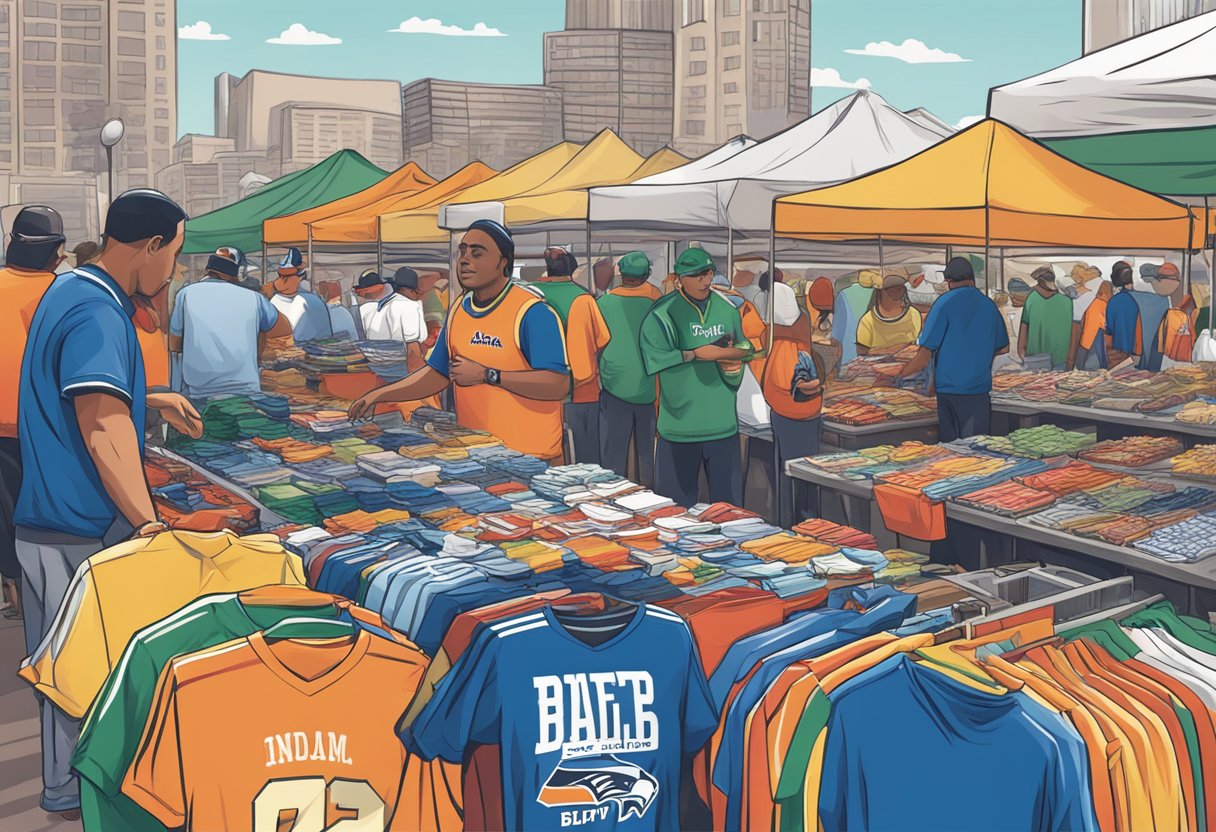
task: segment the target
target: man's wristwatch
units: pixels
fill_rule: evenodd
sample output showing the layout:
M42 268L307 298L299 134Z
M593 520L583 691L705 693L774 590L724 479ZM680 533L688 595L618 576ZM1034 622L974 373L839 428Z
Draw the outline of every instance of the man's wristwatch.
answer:
M499 370L491 368L485 368L485 382L493 386L500 386L501 382L501 373Z

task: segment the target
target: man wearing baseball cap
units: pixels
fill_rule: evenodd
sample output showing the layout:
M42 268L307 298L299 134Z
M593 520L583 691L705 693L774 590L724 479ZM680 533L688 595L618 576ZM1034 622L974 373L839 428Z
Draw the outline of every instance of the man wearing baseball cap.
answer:
M631 251L619 259L617 267L623 284L598 297L597 305L612 337L599 356L601 390L599 406L599 424L601 448L600 464L628 477L629 447L632 439L636 456L636 482L653 488L654 464L656 380L645 369L639 342L643 322L653 305L663 295L650 281L651 263L642 251Z
M755 350L744 335L739 312L729 300L710 289L715 269L711 256L701 248L688 248L675 262L676 290L656 302L642 323L640 343L645 372L659 377L659 407L655 464L656 490L688 508L698 502L699 471L705 468L711 501L742 504L742 487L736 397L742 379L743 361L749 359Z
M991 417L992 364L995 357L1009 351L1009 338L1004 321L994 302L976 288L973 267L968 258L956 257L950 260L943 273L949 289L932 305L919 338L917 354L900 370L899 377L914 376L932 363L937 397L940 441L947 442L989 432Z
M599 352L609 344L610 333L593 295L571 279L578 264L572 254L563 247L553 246L545 250L546 273L531 285L557 313L563 325L572 386L570 399L563 407L566 426L573 438L574 462L600 464L599 402L601 393L598 360Z
M328 310L324 301L317 295L300 287L307 274L302 255L297 248L290 248L278 266L277 276L272 285L274 292L270 302L290 321L294 341L299 342L333 337L332 327Z
M383 278L373 270L367 270L359 278L355 290L361 301L359 311L365 336L369 340L395 341L402 344L405 351L407 368L412 371L422 366L422 342L426 340L427 333L422 304L397 291L395 284L399 281L402 286L417 285L418 274L410 267L401 267L391 279Z
M180 357L182 392L195 399L221 395L249 395L261 392L258 360L260 339L291 336L291 323L262 295L240 286L242 253L234 247L220 247L209 257L203 279L179 290L169 324L169 350Z

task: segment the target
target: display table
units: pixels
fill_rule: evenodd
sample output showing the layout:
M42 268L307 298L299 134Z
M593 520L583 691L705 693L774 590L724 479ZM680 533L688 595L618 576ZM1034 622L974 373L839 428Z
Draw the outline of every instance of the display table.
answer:
M1134 412L1125 412L1049 402L1030 402L1024 400L992 397L992 414L1005 416L1008 423L1003 431L992 431L1000 435L1021 428L1036 426L1045 422L1057 423L1064 427L1080 425L1094 425L1097 429L1097 439L1102 440L1137 435L1156 435L1167 434L1180 437L1187 447L1216 440L1216 425L1193 424L1179 421L1170 416L1158 416Z
M237 495L259 511L259 524L262 530L272 529L290 523L285 518L268 508L246 489L194 462L170 450L158 446L148 445L146 449L147 453L157 455L188 467L205 479Z
M853 450L887 444L898 444L905 441L919 441L927 443L936 443L938 436L938 416L934 414L916 419L894 420L871 425L854 426L824 420L824 441L843 450Z

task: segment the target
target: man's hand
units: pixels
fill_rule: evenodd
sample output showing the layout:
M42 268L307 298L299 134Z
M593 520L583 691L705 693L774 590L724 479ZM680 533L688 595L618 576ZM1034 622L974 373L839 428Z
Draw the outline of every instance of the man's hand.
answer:
M743 362L736 360L721 360L717 362L724 373L733 374L741 372L743 368Z
M796 383L796 389L803 394L809 396L813 396L819 393L822 385L820 380L816 378Z
M199 439L203 434L203 423L200 415L193 405L182 395L175 393L158 393L146 395L146 403L148 407L158 411L162 417L174 428L180 432L189 436L194 439Z
M376 389L366 394L354 401L348 410L348 418L352 421L357 421L371 418L374 414L379 401L380 389Z
M451 360L449 371L449 377L452 382L463 387L473 386L485 383L485 367L468 359L457 357Z
M697 348L692 351L694 356L697 360L708 361L726 361L735 360L735 351L725 347L720 347L713 344L709 344Z

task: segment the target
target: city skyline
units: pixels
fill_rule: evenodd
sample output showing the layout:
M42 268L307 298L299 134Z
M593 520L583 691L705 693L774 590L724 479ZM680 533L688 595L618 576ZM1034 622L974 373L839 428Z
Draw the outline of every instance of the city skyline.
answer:
M552 0L506 5L480 0L463 0L458 4L424 0L404 4L382 0L363 0L359 15L316 0L264 0L255 5L231 0L179 0L179 135L211 132L213 117L212 79L222 71L242 75L250 69L340 77L395 80L405 84L425 77L458 81L533 84L543 83L544 33L564 29L565 0ZM817 110L850 93L859 84L868 85L902 108L925 107L952 124L983 114L988 89L1071 60L1081 54L1081 4L1055 0L989 0L979 12L969 0L927 0L913 4L896 0L813 0L811 29L812 109Z

